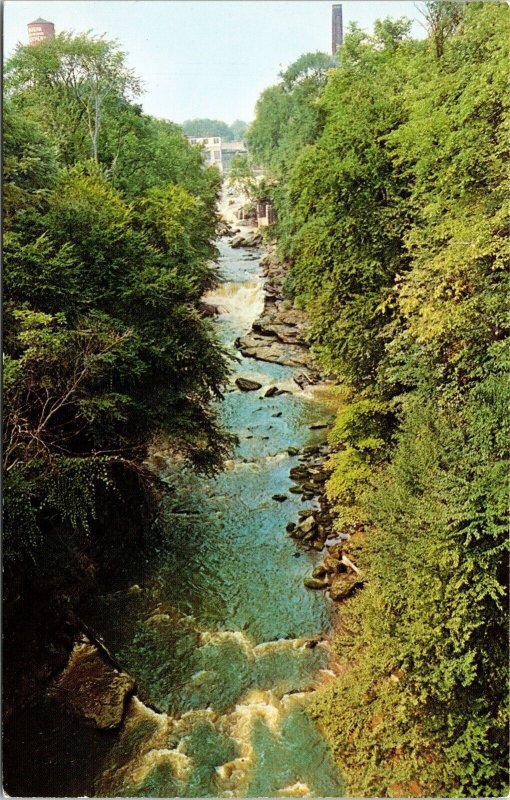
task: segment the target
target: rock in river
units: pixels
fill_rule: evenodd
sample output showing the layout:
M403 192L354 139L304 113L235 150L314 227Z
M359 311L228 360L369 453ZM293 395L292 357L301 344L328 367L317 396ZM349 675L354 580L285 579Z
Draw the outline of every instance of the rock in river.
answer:
M310 533L316 525L315 520L313 516L308 516L304 521L299 524L299 528L306 534Z
M361 585L361 581L355 576L345 574L341 574L333 578L330 589L330 595L333 601L338 601L343 600L349 596L357 585Z
M50 691L70 706L76 715L100 729L114 729L120 725L123 717L126 699L130 696L134 688L134 680L126 673L115 668L87 638L75 644L66 667L53 682Z
M272 499L278 502L283 502L287 500L287 496L283 494L276 494L272 496Z
M307 588L316 590L320 590L324 589L328 587L328 583L326 581L311 577L304 578L304 584Z
M252 380L242 377L238 377L235 381L238 388L242 391L246 392L251 391L255 391L262 388L262 384Z
M326 570L324 566L325 565L320 564L313 569L312 573L312 577L315 578L323 578L326 574Z

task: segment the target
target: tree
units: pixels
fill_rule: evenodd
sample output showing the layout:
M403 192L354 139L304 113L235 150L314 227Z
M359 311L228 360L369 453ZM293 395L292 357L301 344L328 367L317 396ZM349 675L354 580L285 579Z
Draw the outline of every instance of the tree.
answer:
M257 184L254 177L252 169L248 161L247 157L237 153L232 159L229 166L228 185L245 194L250 199L255 199L256 195Z
M283 72L280 75L284 85L288 90L292 89L295 85L311 78L323 83L327 75L328 71L336 67L336 61L334 57L318 51L317 52L304 54L292 64Z
M186 135L199 138L206 137L220 137L230 141L235 137L226 122L218 120L213 120L205 118L186 120L181 127Z
M445 42L458 28L463 17L463 8L461 4L447 0L433 0L435 1L426 3L422 12L425 19L428 33L434 45L435 52L437 59L441 58L444 52Z
M31 114L51 137L65 163L71 164L77 159L89 157L99 161L100 135L108 104L119 98L128 99L140 92L140 84L125 63L125 56L116 43L86 34L76 36L66 33L61 33L53 39L42 43L36 47L19 45L15 53L7 63L5 72L7 91L27 114ZM89 142L88 153L86 146L87 138Z
M510 32L509 6L500 3L434 4L428 10L432 23L427 42L411 41L405 20L378 21L372 35L352 27L344 42L340 67L330 72L316 102L322 116L312 139L282 153L297 88L273 87L262 94L252 130L253 150L279 183L273 195L279 198L278 245L290 264L289 292L311 317L310 343L325 369L336 373L343 386L343 401L330 437L332 452L327 490L339 531L349 532L365 587L342 605L342 631L334 644L342 662L342 675L317 697L311 709L335 750L350 793L357 796L498 796L508 791L507 728L508 635L505 602L508 592L508 511L507 507L509 327L505 307L508 295L508 172L506 166L509 110L507 84Z
M234 140L242 140L247 132L249 125L245 122L241 120L235 120L230 126L231 133Z
M87 469L115 485L121 495L127 472L137 472L146 488L152 480L142 464L150 441L155 434L165 436L176 457L200 470L215 471L231 441L218 423L210 401L219 395L227 374L226 358L208 322L202 319L197 308L201 293L214 282L217 181L175 125L147 118L123 96L111 94L104 106L112 110L116 102L117 115L102 117L100 163L92 159L63 167L57 155L80 156L75 137L73 94L58 108L63 148L52 145L52 126L38 121L47 102L17 69L18 89L13 84L7 110L4 149L5 185L4 225L5 355L9 379L6 383L5 454L10 490L25 499L25 517L13 497L6 518L11 557L22 561L36 557L30 543L40 542L44 531L65 517L65 499L52 494L40 514L37 510L47 489L44 475L70 484ZM77 535L94 509L87 498L75 522ZM37 546L37 558L44 571L44 552ZM143 157L152 168L141 172ZM19 529L24 518L26 536ZM80 488L72 486L77 499Z

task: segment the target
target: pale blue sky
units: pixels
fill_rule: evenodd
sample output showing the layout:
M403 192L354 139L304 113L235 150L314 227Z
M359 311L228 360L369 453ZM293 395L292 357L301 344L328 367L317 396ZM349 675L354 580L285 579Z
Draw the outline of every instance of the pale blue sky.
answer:
M7 58L18 42L27 43L26 24L40 16L54 22L57 30L91 31L119 40L128 57L128 62L144 83L143 107L147 113L181 122L188 118L205 117L220 119L230 123L235 119L252 120L256 98L264 88L276 82L278 71L305 52L330 49L331 31L331 1L321 0L7 0L4 4L4 51ZM413 33L421 37L424 33L418 21L421 17L414 3L397 0L352 0L343 3L344 30L353 19L369 31L376 18L406 16L414 20Z

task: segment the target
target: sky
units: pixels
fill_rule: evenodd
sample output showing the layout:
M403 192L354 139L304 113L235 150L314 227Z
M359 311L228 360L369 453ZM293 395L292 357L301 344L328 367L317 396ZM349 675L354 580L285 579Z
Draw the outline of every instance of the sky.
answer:
M40 16L55 23L56 31L90 32L118 40L127 55L128 64L143 81L144 91L141 100L144 112L180 123L189 118L205 117L223 120L229 124L236 119L253 120L256 101L261 91L277 81L279 71L293 62L303 53L319 50L329 52L331 45L331 0L4 0L4 55L8 58L18 42L27 43L27 24ZM356 21L369 32L376 18L407 16L413 20L413 35L422 38L421 16L414 2L399 0L351 0L343 3L344 32L350 21Z

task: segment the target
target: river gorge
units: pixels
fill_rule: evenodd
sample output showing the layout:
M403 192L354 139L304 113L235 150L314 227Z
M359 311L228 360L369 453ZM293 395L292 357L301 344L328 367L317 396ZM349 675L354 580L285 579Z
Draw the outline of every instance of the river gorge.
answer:
M224 238L219 242L221 284L204 299L219 310L214 322L223 345L236 360L231 383L221 403L224 423L240 440L223 472L214 478L199 477L165 464L161 474L169 489L160 512L157 535L148 537L136 558L129 556L86 602L79 612L137 684L119 732L96 731L62 718L52 699L31 718L40 731L27 731L25 745L32 752L24 767L26 787L45 785L46 791L105 796L342 796L342 781L322 736L305 711L309 695L334 676L329 640L333 604L324 592L308 591L302 583L321 559L321 552L297 544L286 532L287 522L297 521L302 499L290 490L289 470L299 463L298 450L323 443L326 431L312 428L317 421L331 418L332 408L324 387L300 389L294 380L296 368L241 357L233 342L248 332L265 304L259 252L232 248ZM234 381L241 376L261 385L257 391L240 391ZM269 387L278 387L278 393L265 397Z

